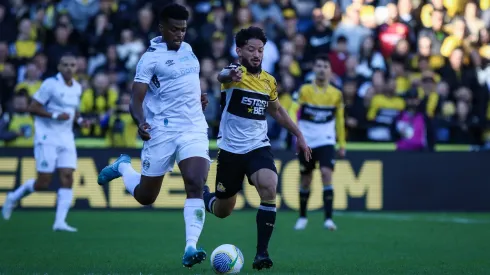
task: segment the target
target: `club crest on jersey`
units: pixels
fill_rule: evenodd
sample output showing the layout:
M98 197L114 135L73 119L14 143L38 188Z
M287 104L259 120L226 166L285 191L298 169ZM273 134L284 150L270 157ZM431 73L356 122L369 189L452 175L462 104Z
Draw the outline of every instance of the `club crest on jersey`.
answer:
M224 186L221 182L219 182L216 187L216 190L219 192L226 192L226 188Z

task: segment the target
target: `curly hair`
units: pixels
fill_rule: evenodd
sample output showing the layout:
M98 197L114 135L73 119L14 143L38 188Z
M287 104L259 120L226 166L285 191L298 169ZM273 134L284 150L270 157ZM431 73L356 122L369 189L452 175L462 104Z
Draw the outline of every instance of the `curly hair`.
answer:
M252 26L246 29L242 29L237 33L235 38L237 47L241 47L245 46L250 39L256 39L261 40L264 44L265 45L267 41L267 39L264 32L261 28Z

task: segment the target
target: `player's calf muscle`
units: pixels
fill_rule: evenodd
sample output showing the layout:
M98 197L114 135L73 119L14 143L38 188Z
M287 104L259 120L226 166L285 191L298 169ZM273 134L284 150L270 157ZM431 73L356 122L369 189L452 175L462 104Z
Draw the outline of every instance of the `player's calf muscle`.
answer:
M309 189L311 185L312 179L312 175L311 173L306 175L301 175L300 178L300 182L301 186L299 186L303 189Z
M214 205L214 215L219 218L225 218L231 215L236 203L236 194L232 197L227 199L217 199Z

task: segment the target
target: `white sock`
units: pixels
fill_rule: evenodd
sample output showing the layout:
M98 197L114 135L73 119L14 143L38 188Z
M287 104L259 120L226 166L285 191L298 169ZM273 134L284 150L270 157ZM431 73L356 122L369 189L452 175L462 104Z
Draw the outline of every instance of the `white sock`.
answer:
M186 199L184 206L184 215L186 234L186 248L191 247L196 248L197 243L199 238L202 231L205 220L205 210L204 201L201 199Z
M12 193L12 198L16 201L18 201L24 197L34 192L34 189L35 179L30 179L20 186L14 191Z
M118 167L118 168L119 173L121 173L125 186L129 193L134 196L134 192L135 188L139 185L141 177L141 174L137 173L132 167L131 164L127 163L120 163Z
M66 218L73 198L73 190L70 188L61 188L58 190L57 205L56 212L55 223L64 223L66 222Z

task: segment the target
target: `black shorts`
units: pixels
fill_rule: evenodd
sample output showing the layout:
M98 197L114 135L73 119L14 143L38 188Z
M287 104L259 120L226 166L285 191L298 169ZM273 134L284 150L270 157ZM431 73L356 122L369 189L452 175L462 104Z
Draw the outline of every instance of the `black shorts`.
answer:
M273 155L269 146L256 149L245 154L237 154L226 151L222 149L219 150L217 158L217 170L215 196L220 199L226 199L231 197L238 193L243 187L243 182L245 175L248 178L249 184L254 185L250 180L250 176L257 171L264 168L272 170L277 174L277 170L275 164Z
M334 145L326 145L312 149L312 158L308 163L306 160L303 152L300 152L298 156L300 165L300 174L305 175L310 174L316 167L316 163L319 162L321 167L327 167L334 170L336 149Z

